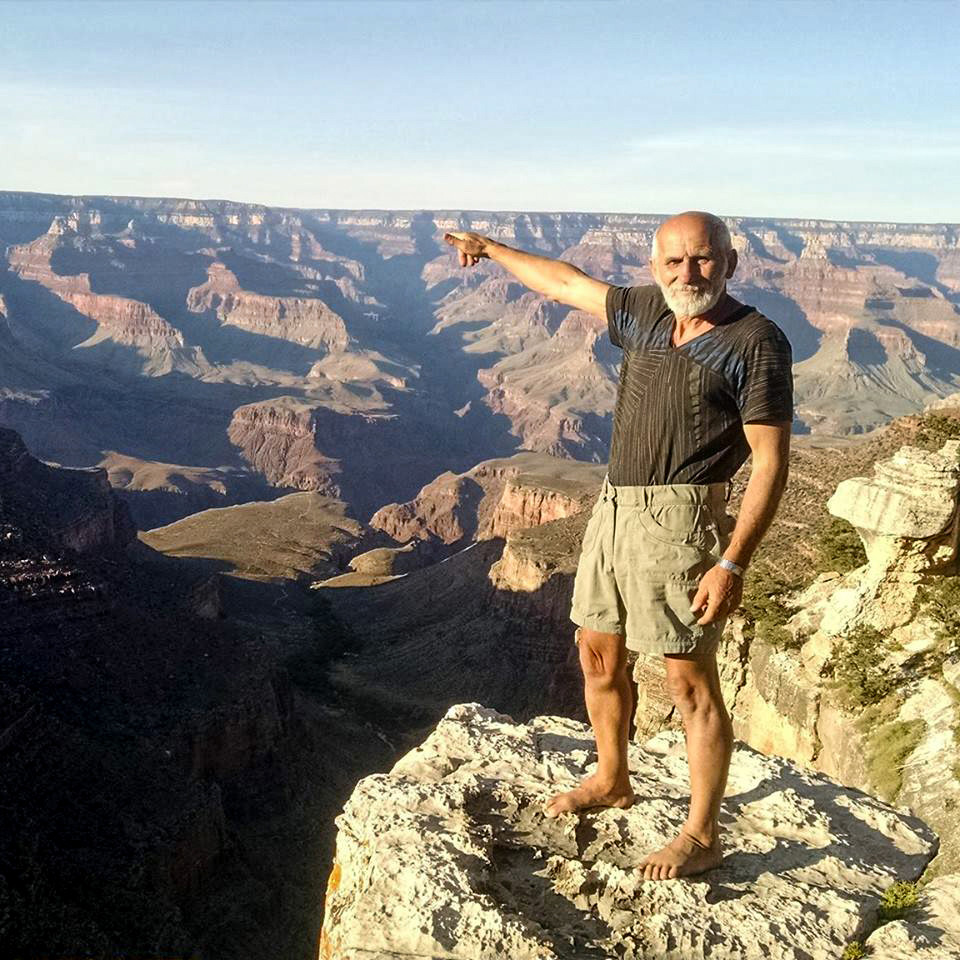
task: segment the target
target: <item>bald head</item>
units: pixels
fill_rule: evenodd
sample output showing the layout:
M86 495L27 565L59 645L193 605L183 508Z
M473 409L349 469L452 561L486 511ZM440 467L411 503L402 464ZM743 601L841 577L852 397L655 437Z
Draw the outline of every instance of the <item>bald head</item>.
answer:
M729 230L720 218L702 211L688 211L670 218L660 225L654 236L651 259L651 271L670 309L680 318L703 317L725 296L726 282L734 273L737 263L737 254L732 245Z
M721 218L704 211L687 211L666 219L654 233L651 253L653 258L657 258L661 243L661 237L665 241L667 237L680 236L705 232L711 244L717 252L726 256L733 248L729 229Z

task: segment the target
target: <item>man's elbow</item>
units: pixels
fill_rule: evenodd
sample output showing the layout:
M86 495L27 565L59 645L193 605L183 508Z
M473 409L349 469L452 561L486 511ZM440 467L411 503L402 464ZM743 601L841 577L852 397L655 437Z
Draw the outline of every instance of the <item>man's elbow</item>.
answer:
M783 455L778 451L759 454L755 452L752 458L751 472L759 473L769 477L781 489L786 486L789 476L790 465L788 456Z

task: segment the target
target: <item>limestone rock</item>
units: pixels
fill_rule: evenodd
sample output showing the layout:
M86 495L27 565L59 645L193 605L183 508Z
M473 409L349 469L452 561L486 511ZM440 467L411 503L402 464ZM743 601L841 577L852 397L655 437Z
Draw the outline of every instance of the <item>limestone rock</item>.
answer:
M875 463L873 478L852 478L841 482L826 506L832 514L847 520L857 528L864 542L871 567L884 570L898 564L903 566L904 540L921 541L923 546L912 566L919 570L943 564L955 556L957 547L957 495L960 488L960 441L953 440L945 443L939 452L930 452L913 446L903 446L891 459Z
M783 958L835 958L849 940L862 939L874 924L879 895L896 879L916 879L931 856L937 841L923 823L866 795L739 744L734 754L722 818L726 863L708 874L672 882L643 881L636 868L646 853L673 837L685 818L688 780L681 736L671 731L630 749L632 780L640 802L628 810L607 809L549 819L543 804L554 791L574 786L595 763L594 740L587 725L559 717L535 717L526 725L474 703L453 706L430 736L386 773L361 779L339 818L336 858L328 888L319 955L326 960L458 957L485 960L536 958Z

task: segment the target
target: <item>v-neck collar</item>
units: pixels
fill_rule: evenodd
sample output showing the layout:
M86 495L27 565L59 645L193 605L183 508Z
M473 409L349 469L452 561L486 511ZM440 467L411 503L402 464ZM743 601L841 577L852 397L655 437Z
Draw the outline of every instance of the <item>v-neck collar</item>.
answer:
M753 308L746 304L740 304L712 327L679 345L674 345L673 336L676 329L676 316L673 311L669 311L666 318L667 328L667 348L672 352L680 351L707 336L725 328L743 316L753 311Z

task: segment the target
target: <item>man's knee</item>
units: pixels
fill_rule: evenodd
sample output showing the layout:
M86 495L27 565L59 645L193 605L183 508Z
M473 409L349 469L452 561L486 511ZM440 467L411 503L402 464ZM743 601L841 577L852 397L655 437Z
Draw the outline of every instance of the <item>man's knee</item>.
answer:
M683 717L689 716L694 714L723 708L722 696L712 670L710 663L692 658L675 658L667 657L667 670L665 684L670 697Z
M592 630L578 626L575 636L579 651L580 664L586 681L594 686L602 686L611 685L618 681L621 673L625 672L627 662L625 640L623 635Z

